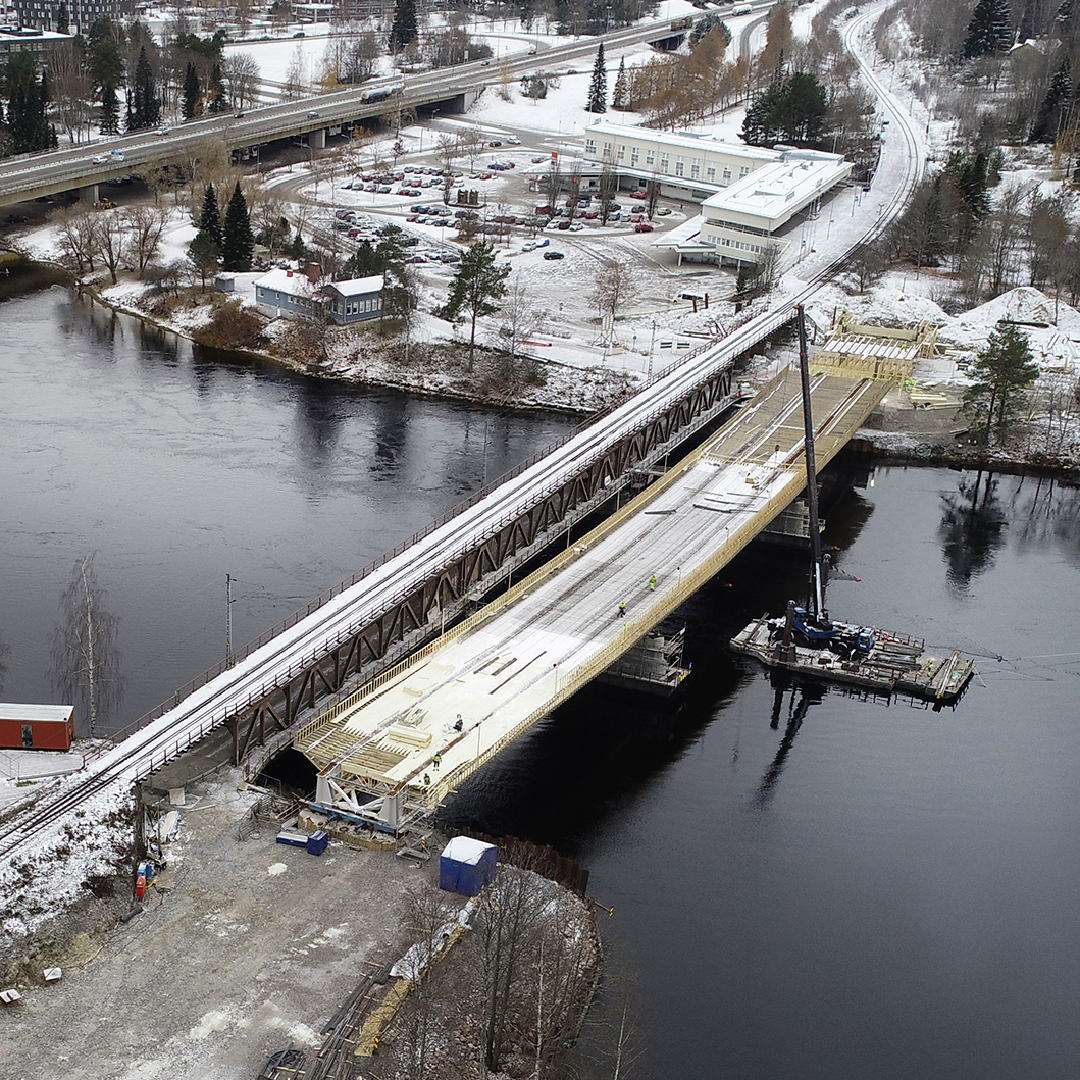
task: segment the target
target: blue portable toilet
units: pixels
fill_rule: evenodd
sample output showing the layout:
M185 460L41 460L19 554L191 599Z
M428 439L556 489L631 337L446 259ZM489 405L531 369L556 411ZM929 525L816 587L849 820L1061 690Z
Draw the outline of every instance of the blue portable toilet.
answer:
M440 888L447 891L455 891L466 896L473 897L479 894L484 884L494 880L497 867L498 849L496 845L484 842L465 836L458 836L451 839L443 851L440 862Z

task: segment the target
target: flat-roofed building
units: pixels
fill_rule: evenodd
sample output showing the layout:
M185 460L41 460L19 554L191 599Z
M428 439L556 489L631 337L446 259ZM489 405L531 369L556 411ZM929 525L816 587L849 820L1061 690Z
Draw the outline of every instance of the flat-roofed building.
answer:
M853 165L838 155L809 150L786 149L778 153L778 158L703 202L702 214L655 241L653 246L677 250L680 259L703 261L735 266L759 262L769 246L784 251L790 242L785 236L793 220L805 211L815 213L820 200L849 177Z
M33 56L38 65L48 67L50 57L55 50L71 43L72 35L37 29L0 26L0 64L6 64L12 56L21 51L29 51Z
M67 751L74 736L73 705L45 705L0 703L0 747L7 749L41 749Z
M701 201L735 184L764 166L781 159L781 151L755 147L709 135L689 133L670 133L647 128L601 121L586 128L584 135L584 158L596 168L610 164L619 177L621 188L645 188L651 179L661 184L661 193L670 197Z

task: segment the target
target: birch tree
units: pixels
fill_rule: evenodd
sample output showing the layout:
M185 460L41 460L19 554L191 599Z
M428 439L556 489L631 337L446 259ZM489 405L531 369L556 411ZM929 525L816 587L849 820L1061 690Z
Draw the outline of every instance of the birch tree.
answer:
M98 578L94 566L95 553L76 559L70 579L59 600L59 619L49 635L51 664L50 681L55 691L88 717L90 736L96 735L98 721L118 705L122 697L124 680L121 670L121 657L117 645L119 618L108 608L108 593Z

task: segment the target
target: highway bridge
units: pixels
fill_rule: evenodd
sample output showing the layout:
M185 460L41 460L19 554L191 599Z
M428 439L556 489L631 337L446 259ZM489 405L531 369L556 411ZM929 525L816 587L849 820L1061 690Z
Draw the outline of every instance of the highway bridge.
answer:
M485 87L499 81L504 64L513 78L534 70L566 71L568 66L591 65L600 41L609 49L672 37L670 19L641 24L602 36L579 39L532 54L527 50L497 61L478 61L408 76L398 76L234 115L216 116L179 124L163 135L148 132L0 162L0 207L78 189L91 203L97 199L97 185L115 177L197 157L208 139L221 139L230 150L252 148L282 139L305 138L316 148L324 147L327 131L339 130L401 108L420 110L438 105L442 112L464 111ZM365 94L400 86L392 97L366 102ZM123 160L94 161L111 150L123 153Z
M143 780L217 727L231 731L237 761L276 731L288 729L363 678L406 660L517 568L653 466L731 405L731 373L735 361L785 324L836 269L835 261L807 273L805 286L718 341L680 359L624 403L586 425L546 454L478 493L457 512L437 522L251 644L234 663L205 673L121 734L89 761L81 777L24 815L0 825L0 858L8 855L101 788ZM716 439L687 466L688 487L677 484L684 470L674 470L648 498L654 509L671 509L669 527L691 520L695 500L715 503L705 519L734 523L725 501L753 487L758 511L733 530L710 530L685 558L672 556L669 545L683 542L674 531L643 532L640 566L635 556L592 617L600 637L595 644L536 658L536 665L550 664L546 698L533 697L532 711L551 708L613 657L709 575L724 552L733 553L797 493L799 448L780 428L782 388L774 387L755 417L773 417L757 442L742 449ZM868 232L881 227L904 207L922 170L921 148L909 117L879 88L893 123L890 169L879 169L880 215ZM398 812L407 812L410 797L429 803L503 746L521 721L506 713L502 735L488 744L478 718L471 718L479 749L471 758L447 756L447 775L428 785L389 771L377 783L384 794L404 780ZM830 400L819 417L822 438L844 441L881 387L856 381L849 387L821 381L818 391ZM650 516L640 503L632 516L617 519L632 531L612 533L612 542L626 546ZM627 629L610 614L635 582L640 599L628 610ZM642 583L654 572L658 578L656 597L642 596ZM330 774L352 745L335 748L327 766ZM588 572L589 559L573 559L574 574ZM721 482L718 469L726 464L736 469ZM670 507L657 500L682 499ZM551 582L571 581L566 573Z
M378 676L299 731L294 744L319 768L316 803L359 821L394 831L438 804L465 779L604 670L719 571L802 491L807 481L800 373L789 369L776 376L757 397L700 448L593 531L456 628L391 671ZM845 376L840 366L814 376L812 390L818 463L824 466L853 435L890 387L889 381Z

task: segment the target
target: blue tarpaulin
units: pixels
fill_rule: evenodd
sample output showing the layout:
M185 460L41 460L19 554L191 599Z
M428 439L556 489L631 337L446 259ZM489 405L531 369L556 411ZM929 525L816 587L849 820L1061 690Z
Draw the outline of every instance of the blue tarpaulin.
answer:
M443 890L454 891L466 896L473 897L479 894L484 884L494 880L497 867L498 849L496 845L482 842L466 836L459 836L451 839L442 853L440 864L440 886Z

